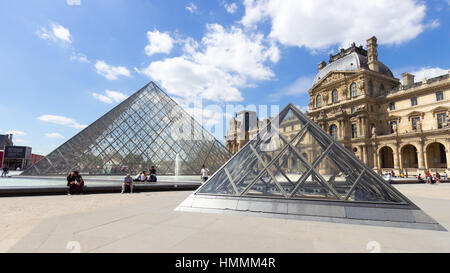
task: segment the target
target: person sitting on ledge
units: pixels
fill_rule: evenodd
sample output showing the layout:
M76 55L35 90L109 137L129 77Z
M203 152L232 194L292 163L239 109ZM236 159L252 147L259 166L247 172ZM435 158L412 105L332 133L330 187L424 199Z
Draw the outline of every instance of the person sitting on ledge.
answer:
M78 171L73 172L75 173L76 189L78 194L83 194L84 192L84 180L81 175L80 175Z
M143 171L140 177L140 181L142 182L146 182L147 180L146 172L144 171Z
M78 171L72 171L67 178L67 186L69 187L68 194L68 195L72 195L74 192L77 193L83 193L84 183L84 182L83 178L79 175Z
M122 185L122 189L121 193L123 194L128 187L130 189L130 193L133 193L133 180L130 174L127 174L125 178L124 176L124 180Z
M142 172L140 172L135 176L134 181L135 182L137 182L141 180L141 178Z
M149 182L157 182L157 179L155 166L152 166L150 170L149 171L150 173Z

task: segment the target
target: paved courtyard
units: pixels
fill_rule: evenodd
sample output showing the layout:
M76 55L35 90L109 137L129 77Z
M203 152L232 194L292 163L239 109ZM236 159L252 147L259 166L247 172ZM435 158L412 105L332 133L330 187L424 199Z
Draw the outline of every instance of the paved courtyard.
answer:
M380 250L382 252L450 252L450 232L356 225L227 215L178 212L172 211L192 192L154 192L129 195L112 194L94 195L0 198L0 252L70 252L75 249L84 252L367 252ZM450 184L432 185L396 185L398 189L447 229L450 229Z

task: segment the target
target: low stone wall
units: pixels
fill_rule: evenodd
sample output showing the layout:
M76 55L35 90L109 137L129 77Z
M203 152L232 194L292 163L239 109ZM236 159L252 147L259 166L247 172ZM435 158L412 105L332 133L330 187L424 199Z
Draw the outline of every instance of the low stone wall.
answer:
M0 188L0 197L27 196L52 195L66 195L67 193L68 187L62 186L54 186L50 187L10 187ZM192 191L197 189L202 183L188 183L184 182L182 183L151 183L143 184L145 183L135 184L133 191L135 193L141 192L162 191ZM107 186L86 186L83 194L91 194L114 193L121 193L121 185Z

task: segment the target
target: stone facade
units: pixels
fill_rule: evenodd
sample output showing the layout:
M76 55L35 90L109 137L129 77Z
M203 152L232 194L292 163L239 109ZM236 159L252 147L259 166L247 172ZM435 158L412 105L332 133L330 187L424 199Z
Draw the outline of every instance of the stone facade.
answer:
M421 82L415 82L413 74L403 73L403 84L395 78L387 66L378 60L377 40L374 36L367 41L367 50L353 44L349 49L342 49L338 54L330 56L329 64L322 62L318 65L319 71L309 92L310 100L308 116L355 154L365 163L379 172L393 171L397 174L402 170L411 175L424 174L427 170L450 173L450 75L446 74L432 79L426 79ZM258 120L258 126L247 131L239 132L239 118L231 121L233 125L227 133L226 139L228 151L235 153L241 148L263 127ZM245 136L237 141L237 133Z
M432 79L426 79L421 82L414 82L414 75L403 73L403 83L386 72L386 67L380 68L382 63L378 61L378 54L376 44L376 38L372 37L367 44L369 50L361 55L367 55L368 63L367 67L362 66L355 70L337 70L333 69L334 62L359 49L354 46L344 51L341 57L330 56L329 72L315 83L309 91L310 101L308 116L321 126L325 130L336 137L343 145L352 151L365 163L380 173L393 170L398 174L402 170L414 175L430 171L449 172L450 152L450 129L449 125L450 109L450 80L449 73ZM319 66L319 71L326 68L322 62Z

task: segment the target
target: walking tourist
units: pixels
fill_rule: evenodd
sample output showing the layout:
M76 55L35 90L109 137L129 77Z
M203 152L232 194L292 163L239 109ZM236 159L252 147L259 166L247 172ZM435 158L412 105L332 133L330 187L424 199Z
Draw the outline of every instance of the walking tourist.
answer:
M201 178L203 182L203 183L207 181L209 177L210 173L209 169L205 167L207 166L203 165L202 164L201 174Z
M124 176L124 180L122 185L122 189L121 193L123 194L128 187L130 189L130 193L133 193L133 180L130 174L127 174L125 178Z
M388 173L387 178L389 184L391 184L392 178L392 174L390 173Z
M423 181L423 180L420 173L419 173L417 177L419 183L422 183Z
M150 175L149 180L149 182L157 182L156 170L155 166L151 166L151 169L149 171Z
M444 176L443 174L444 180L448 180L448 175L446 171L444 171Z
M5 165L2 169L2 173L1 177L7 177L8 171L9 173L9 168L6 166Z

